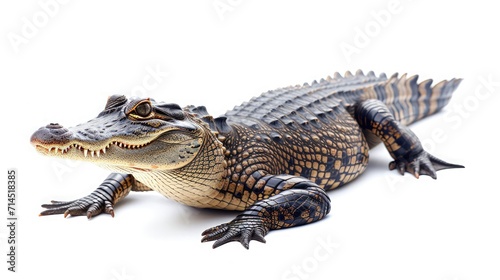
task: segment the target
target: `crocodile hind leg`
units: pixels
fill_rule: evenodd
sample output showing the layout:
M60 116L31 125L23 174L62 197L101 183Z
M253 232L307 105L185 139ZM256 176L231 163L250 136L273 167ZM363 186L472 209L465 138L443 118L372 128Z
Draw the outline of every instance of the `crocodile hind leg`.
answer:
M43 204L42 207L47 209L40 213L40 216L59 214L64 214L64 217L70 216L77 216L86 215L89 219L92 217L104 212L114 217L114 205L128 194L131 190L136 191L147 191L152 189L139 182L130 174L111 173L101 184L98 188L89 195L79 199L65 202L59 201L51 201L51 204Z
M202 233L203 237L202 242L215 241L212 248L216 248L231 241L239 241L244 247L248 249L250 240L256 240L265 243L264 236L271 230L286 228L311 223L319 220L326 216L330 210L330 200L324 190L314 183L304 178L287 175L269 175L261 178L256 184L255 190L271 190L273 196L261 200L252 205L230 222L208 229Z
M436 180L436 172L443 169L454 168L463 168L463 165L450 164L435 157L425 151L422 146L418 138L410 129L396 121L394 117L384 103L378 100L369 99L361 102L355 106L355 118L361 127L377 136L384 144L394 160L389 165L390 170L397 169L403 176L405 171L411 173L417 178L421 175L428 175Z

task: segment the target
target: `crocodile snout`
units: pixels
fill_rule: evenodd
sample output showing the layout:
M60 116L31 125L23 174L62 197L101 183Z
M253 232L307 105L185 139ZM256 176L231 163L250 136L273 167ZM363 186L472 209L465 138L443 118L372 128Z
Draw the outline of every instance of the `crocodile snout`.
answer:
M67 142L71 139L72 133L67 129L57 123L51 123L43 127L42 127L35 131L31 137L30 142L34 145L42 145L63 144Z

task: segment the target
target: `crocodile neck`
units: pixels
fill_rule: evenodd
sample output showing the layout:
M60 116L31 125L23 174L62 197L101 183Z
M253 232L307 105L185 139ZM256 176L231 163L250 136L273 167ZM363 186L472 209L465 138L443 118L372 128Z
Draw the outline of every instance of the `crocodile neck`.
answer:
M182 168L170 170L150 170L140 171L120 170L115 167L104 166L115 171L131 173L137 180L165 196L186 205L201 208L205 208L216 202L212 201L220 194L220 190L223 188L227 173L226 169L227 165L226 161L224 157L225 148L213 133L207 133L200 152L192 162Z

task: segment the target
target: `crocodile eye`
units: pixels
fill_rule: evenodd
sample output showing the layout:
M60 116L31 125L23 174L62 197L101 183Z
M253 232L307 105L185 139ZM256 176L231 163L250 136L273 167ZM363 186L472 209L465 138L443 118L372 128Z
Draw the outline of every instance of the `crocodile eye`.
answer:
M137 105L134 110L137 115L141 117L147 117L151 114L152 110L151 104L148 102L144 102Z

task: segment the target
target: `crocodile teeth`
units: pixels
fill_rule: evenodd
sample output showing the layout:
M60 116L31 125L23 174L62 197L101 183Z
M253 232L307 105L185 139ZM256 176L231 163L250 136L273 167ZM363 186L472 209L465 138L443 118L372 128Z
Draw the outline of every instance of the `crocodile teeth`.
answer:
M100 158L101 154L105 154L108 148L110 148L111 144L115 144L123 148L126 147L126 148L130 148L139 147L137 146L129 145L117 142L107 144L104 148L97 150L93 150L87 149L77 144L73 144L65 148L50 147L48 148L47 149L49 153L53 153L57 155L58 153L65 154L69 152L72 148L74 148L83 152L84 156L86 157L90 154L91 158L96 156Z
M136 149L144 147L148 145L150 143L138 144L127 144L120 142L116 141L112 141L114 142L109 143L105 148L101 150L103 152L112 145L115 145L121 148L132 149Z

